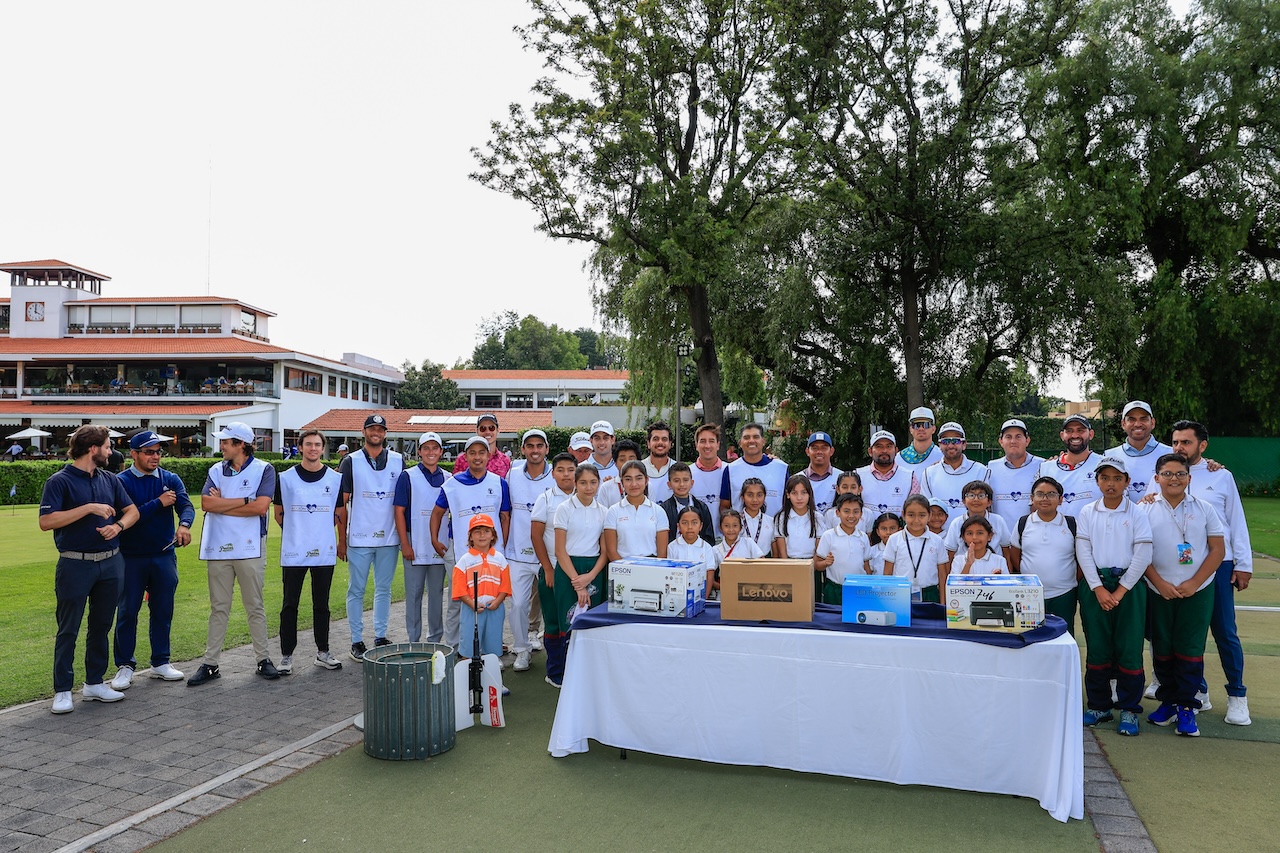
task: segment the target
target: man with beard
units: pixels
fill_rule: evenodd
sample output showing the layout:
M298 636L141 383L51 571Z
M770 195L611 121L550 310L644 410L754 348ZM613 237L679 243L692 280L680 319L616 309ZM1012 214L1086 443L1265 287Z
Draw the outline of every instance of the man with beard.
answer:
M1042 463L1037 476L1053 478L1063 486L1063 500L1060 510L1064 515L1075 517L1083 507L1097 500L1101 496L1096 486L1094 473L1099 457L1090 450L1088 444L1095 436L1087 417L1077 414L1066 417L1059 435L1064 445L1064 451L1058 456Z
M905 499L910 495L920 493L920 487L916 475L907 467L898 463L899 458L894 435L886 430L880 430L872 435L869 451L872 462L857 471L862 483L862 495L866 514L870 514L873 519L878 515L888 512L901 516Z
M84 700L116 702L125 696L102 682L108 665L109 636L124 570L124 560L119 551L118 536L138 521L139 513L118 477L104 470L111 454L111 440L106 426L83 425L70 438L71 463L58 471L44 484L39 512L39 529L53 532L59 555L54 578L57 626L53 673L55 696L51 711L60 715L74 711L72 696L75 647L87 603L89 610L89 624L86 638Z
M750 478L759 478L764 485L766 497L765 514L772 519L783 507L785 486L788 475L788 466L781 460L768 457L765 453L765 428L757 423L749 423L740 429L739 443L744 454L726 467L720 497L721 512L731 507L742 511L741 491L743 482Z
M672 495L668 482L669 469L674 460L669 456L672 445L671 430L664 421L659 420L648 426L647 433L647 444L650 455L643 460L648 476L648 497L657 505Z

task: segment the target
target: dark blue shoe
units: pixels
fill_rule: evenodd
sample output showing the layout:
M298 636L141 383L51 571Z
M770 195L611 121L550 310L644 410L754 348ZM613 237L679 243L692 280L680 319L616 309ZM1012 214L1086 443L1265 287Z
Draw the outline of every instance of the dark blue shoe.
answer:
M1200 735L1196 719L1196 714L1195 710L1188 706L1177 708L1177 719L1176 734L1184 736L1197 737Z
M1114 718L1111 710L1104 710L1086 709L1083 716L1083 726L1092 728L1101 723L1110 721Z
M1119 735L1124 736L1135 737L1140 734L1139 727L1139 719L1138 714L1128 711L1122 711L1120 721L1117 726L1117 731Z
M1164 727L1170 725L1178 715L1178 709L1174 704L1165 702L1161 704L1157 710L1148 715L1147 719L1151 723L1155 725Z

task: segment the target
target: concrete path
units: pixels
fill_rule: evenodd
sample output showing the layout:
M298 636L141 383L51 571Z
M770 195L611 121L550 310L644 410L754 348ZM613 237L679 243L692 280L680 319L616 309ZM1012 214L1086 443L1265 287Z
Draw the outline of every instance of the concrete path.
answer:
M351 723L363 707L361 667L345 654L350 641L345 619L331 624L332 651L344 661L342 670L330 671L314 666L314 645L309 632L301 632L293 674L270 683L256 676L251 646L225 651L221 663L222 679L196 688L151 679L140 671L122 701L108 705L76 699L74 713L55 717L44 700L0 710L0 851L133 853L179 832L191 824L362 740ZM1106 853L1149 853L1156 850L1091 732L1085 731L1085 806ZM392 639L403 639L403 603L396 603L391 612ZM278 639L271 638L272 659L279 661ZM183 662L177 666L190 675L197 665Z

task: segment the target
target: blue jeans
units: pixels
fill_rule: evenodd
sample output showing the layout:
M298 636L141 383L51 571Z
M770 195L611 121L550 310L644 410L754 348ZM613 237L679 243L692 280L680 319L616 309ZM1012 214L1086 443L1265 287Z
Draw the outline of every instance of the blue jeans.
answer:
M349 579L347 594L347 613L352 645L363 641L363 603L369 572L372 567L375 585L373 609L373 623L375 638L386 638L391 600L391 588L400 551L398 546L348 547Z
M481 655L486 654L502 655L503 633L506 608L505 603L496 610L485 610L479 613ZM460 632L458 648L459 657L469 658L474 656L473 651L475 637L476 611L463 604L460 610Z
M125 556L123 581L117 609L114 639L114 657L117 668L126 665L136 669L137 622L145 594L149 611L150 664L154 667L170 662L170 631L173 617L175 593L179 582L176 555L172 549L159 554Z
M1224 561L1216 572L1214 581L1215 599L1210 628L1227 681L1225 688L1229 696L1245 697L1246 689L1243 680L1244 657L1241 644L1238 636L1234 606L1234 588L1231 584L1235 561ZM1207 683L1202 679L1201 690L1207 692Z
M78 560L60 557L55 570L55 585L57 632L55 641L53 675L55 692L70 692L74 685L74 664L75 648L86 605L89 609L85 656L85 684L102 684L109 660L109 635L119 597L124 565L124 558L118 553L112 557L98 562Z

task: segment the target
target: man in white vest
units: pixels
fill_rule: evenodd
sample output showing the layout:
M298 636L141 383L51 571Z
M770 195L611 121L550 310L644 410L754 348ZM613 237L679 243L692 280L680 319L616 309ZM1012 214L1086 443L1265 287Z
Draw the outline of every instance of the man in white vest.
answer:
M340 504L348 509L348 527L346 548L338 553L339 559L348 560L349 576L346 605L351 639L350 656L361 661L367 648L363 640L363 616L365 592L371 568L374 578L373 626L376 646L390 644L387 637L392 586L399 552L399 541L394 518L394 498L396 484L403 471L403 456L385 447L386 421L380 414L367 416L363 429L364 447L341 460L338 471L342 478Z
M314 639L317 650L314 665L330 670L340 669L343 664L330 652L329 639L330 614L329 599L339 546L345 544L346 512L338 503L342 476L321 461L327 440L319 430L309 429L302 432L299 439L301 462L278 476L275 500L275 520L282 530L280 561L283 585L283 603L280 617L281 673L292 673L294 652L297 646L297 618L303 585L310 573Z
M1094 439L1094 433L1088 419L1082 415L1076 414L1065 418L1059 435L1065 447L1061 454L1042 463L1038 476L1051 477L1063 485L1063 500L1060 510L1064 515L1076 517L1081 509L1103 496L1095 481L1095 469L1102 456L1091 452L1088 443Z
M740 428L739 441L743 455L726 466L720 496L721 512L731 507L740 511L743 507L741 496L742 483L748 478L758 478L763 482L766 494L765 511L771 519L783 506L785 486L788 476L788 466L782 460L769 457L764 453L766 444L764 427L757 423L750 423Z
M541 429L530 429L521 438L521 448L524 459L513 464L507 479L511 505L510 538L504 553L508 562L512 588L511 605L507 611L507 622L512 634L512 649L515 653L514 671L528 670L531 650L542 647L535 631L531 628L538 570L540 565L531 536L532 511L539 496L554 484L546 456L549 445L546 435ZM536 622L541 622L539 611Z
M820 514L824 513L833 506L837 481L842 471L831 464L831 458L834 449L831 434L821 431L810 433L807 441L806 454L810 461L810 465L801 471L810 481L814 494L814 510Z
M892 513L901 517L905 500L909 495L919 493L920 487L916 476L908 466L900 464L895 437L890 431L880 430L872 434L869 449L871 463L857 470L862 483L862 495L864 502L864 514L870 514L872 519L884 513Z
M939 499L947 505L950 521L967 514L963 499L964 486L973 481L986 481L987 466L968 458L965 452L967 441L965 430L958 422L948 422L942 426L939 435L939 443L942 448L943 458L940 463L927 467L921 479L922 492L926 497Z
M1153 434L1156 424L1150 404L1137 399L1126 404L1122 413L1121 426L1126 435L1126 442L1106 451L1106 456L1124 456L1130 479L1127 495L1131 501L1139 502L1149 490L1153 495L1159 493L1159 488L1148 488L1155 483L1156 461L1163 455L1173 452L1173 447L1157 440Z
M1015 418L1005 421L1001 428L999 443L1005 452L1004 456L993 460L987 467L987 481L993 490L994 498L992 510L1004 520L1010 531L1016 530L1020 519L1031 512L1031 486L1038 477L1044 459L1028 453L1029 435L1024 421Z
M714 538L719 538L720 493L723 486L725 463L719 457L721 442L719 424L703 424L695 430L694 441L697 457L690 467L693 480L692 494L706 504L711 514Z
M591 425L589 435L593 451L589 460L599 470L600 484L597 494L597 500L607 507L619 501L622 495L618 488L619 472L613 454L615 439L615 429L609 421L599 420Z
M422 635L422 611L424 591L427 599L427 642L457 644L461 601L449 598L447 617L445 613L444 591L455 560L451 538L446 537L447 549L439 554L433 545L430 520L440 493L450 474L438 466L443 452L443 443L438 433L426 432L418 440L419 464L406 470L397 482L394 503L395 521L403 561L406 602L406 628L410 642L419 642Z
M241 598L247 616L258 674L269 681L281 676L270 659L263 595L265 577L267 520L277 480L274 467L254 456L254 432L243 422L230 422L211 436L218 440L223 460L210 468L202 492L202 506L205 516L201 537L200 558L207 561L210 613L205 653L197 672L188 679L188 686L198 686L220 677L219 662L228 624L235 584L239 581Z

